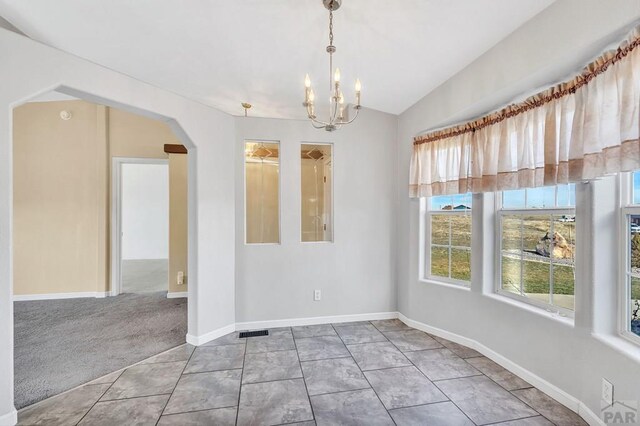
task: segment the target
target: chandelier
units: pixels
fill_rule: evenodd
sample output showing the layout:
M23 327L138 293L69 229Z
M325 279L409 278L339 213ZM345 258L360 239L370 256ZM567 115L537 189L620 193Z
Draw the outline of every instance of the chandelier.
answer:
M356 79L355 87L356 95L356 104L353 108L355 111L353 118L349 119L348 112L344 104L345 100L340 85L341 74L339 68L333 69L333 55L336 51L336 47L333 44L333 12L341 6L342 0L322 0L325 8L329 10L329 44L326 48L327 53L329 53L329 89L330 93L329 104L329 115L326 121L319 120L315 114L315 93L311 85L311 80L308 73L305 77L305 101L302 105L306 108L308 117L315 128L320 129L324 129L329 132L337 130L346 124L350 124L356 119L361 108L361 84L359 79Z

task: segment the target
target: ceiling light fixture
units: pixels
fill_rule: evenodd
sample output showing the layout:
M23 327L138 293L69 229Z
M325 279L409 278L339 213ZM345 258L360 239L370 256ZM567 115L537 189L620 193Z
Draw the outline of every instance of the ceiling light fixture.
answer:
M342 0L322 0L325 8L329 10L329 45L325 48L330 57L329 62L330 67L329 80L329 87L331 95L329 101L329 116L327 121L318 120L315 114L315 93L311 85L311 80L308 73L305 77L305 101L302 105L306 108L308 117L311 121L313 126L318 129L324 129L327 131L334 131L346 124L352 123L357 117L361 108L361 84L359 79L356 79L355 87L356 95L355 115L350 121L348 117L348 112L344 104L345 100L340 86L341 74L339 68L333 69L333 55L336 51L336 47L333 44L333 13L341 6Z

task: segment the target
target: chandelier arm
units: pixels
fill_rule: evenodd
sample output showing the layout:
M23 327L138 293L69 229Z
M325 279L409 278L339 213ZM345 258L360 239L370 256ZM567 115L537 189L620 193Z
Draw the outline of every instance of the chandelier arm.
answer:
M346 122L341 123L343 124L351 124L358 116L361 108L353 108L357 111L356 112L353 118Z
M315 123L319 124L323 127L320 127L320 128L331 125L331 123L328 123L317 119L312 117L310 117L312 124Z

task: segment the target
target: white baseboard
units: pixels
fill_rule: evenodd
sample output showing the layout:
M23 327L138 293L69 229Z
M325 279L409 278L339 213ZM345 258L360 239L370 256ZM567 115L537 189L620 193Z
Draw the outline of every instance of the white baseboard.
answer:
M398 318L406 324L414 328L474 349L511 372L515 374L579 415L591 426L604 426L604 422L582 402L576 398L554 385L489 348L478 342L463 336L416 321L410 319L399 312Z
M246 322L236 323L236 330L244 330L270 328L298 326L321 324L334 323L377 320L391 319L398 318L398 312L384 312L380 313L372 313L348 315L329 316L302 318L275 320Z
M188 296L188 292L168 292L167 294L167 298L187 298Z
M1 415L0 416L0 426L13 426L17 424L17 412L14 408L14 410L8 413Z
M234 324L230 324L226 326L205 334L198 336L187 334L186 339L187 343L195 346L199 346L218 338L235 331L237 326Z
M13 296L13 301L25 301L48 300L64 299L81 298L103 298L111 295L111 292L74 292L72 293L56 293L38 294L16 295Z

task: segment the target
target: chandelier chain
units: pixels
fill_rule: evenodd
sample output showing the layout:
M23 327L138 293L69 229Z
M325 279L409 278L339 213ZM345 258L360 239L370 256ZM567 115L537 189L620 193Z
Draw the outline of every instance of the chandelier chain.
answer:
M333 11L330 11L329 16L329 36L330 46L333 46L333 41L334 37L333 32Z

